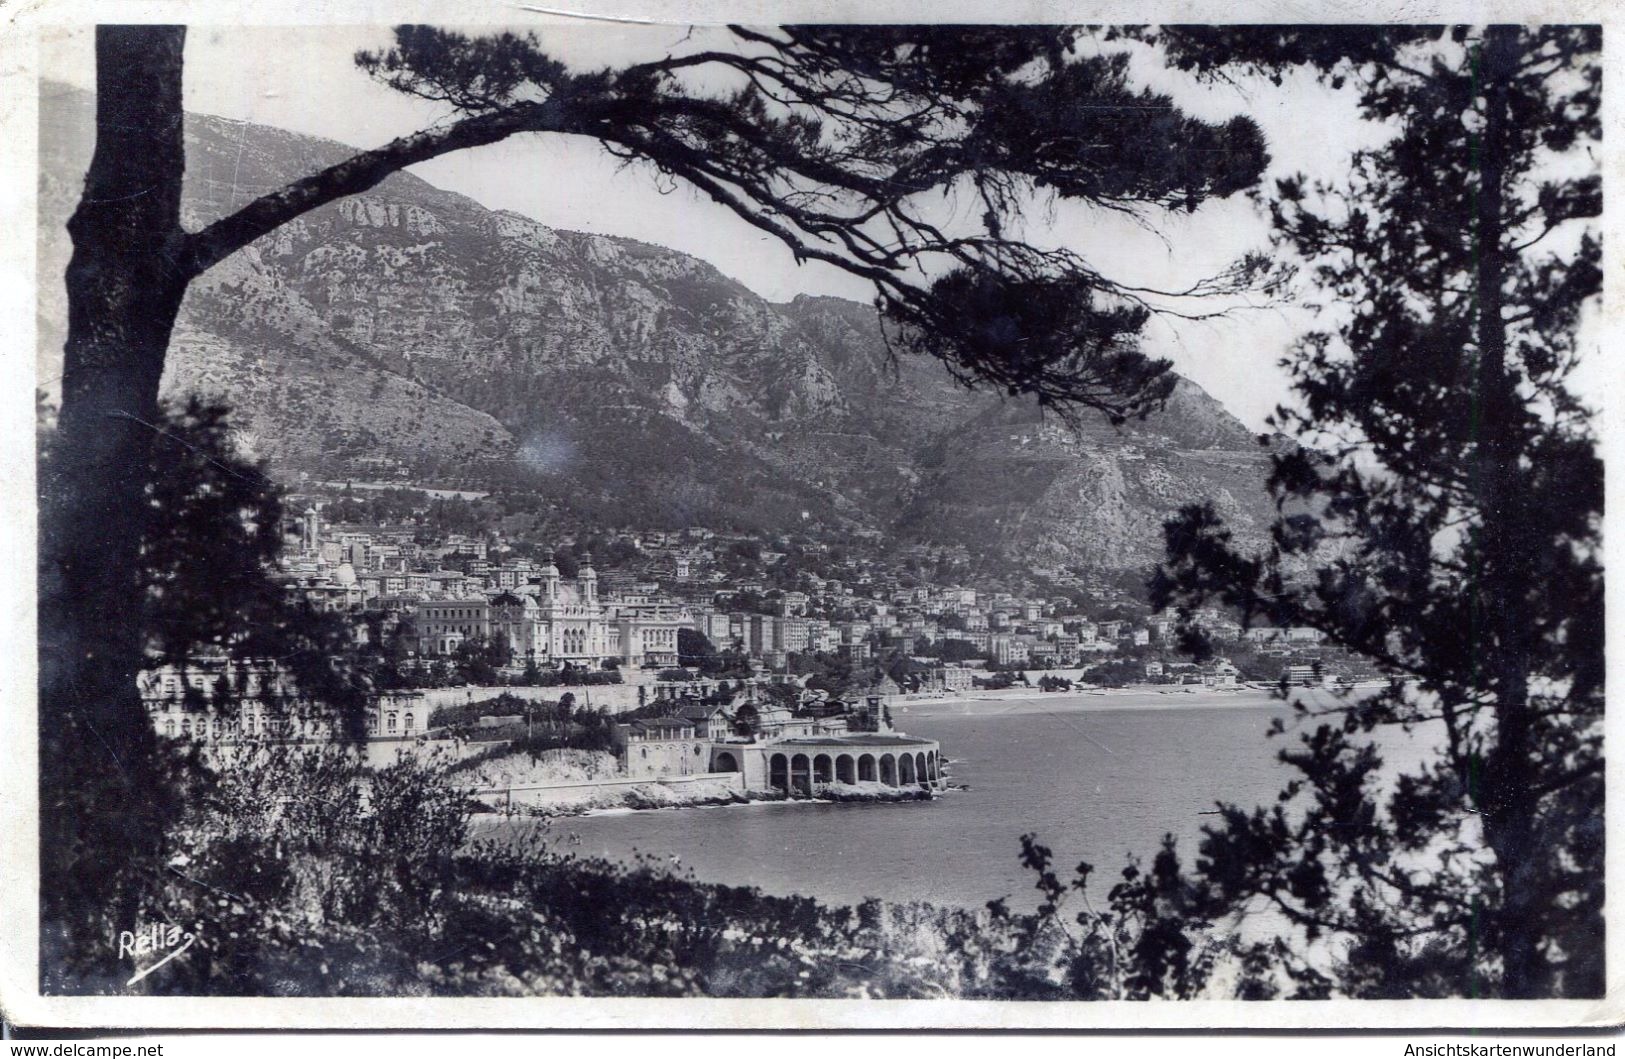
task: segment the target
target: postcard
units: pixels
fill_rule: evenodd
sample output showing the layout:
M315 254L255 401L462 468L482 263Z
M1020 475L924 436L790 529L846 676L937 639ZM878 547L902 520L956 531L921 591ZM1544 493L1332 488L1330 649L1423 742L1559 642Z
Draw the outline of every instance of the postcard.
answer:
M209 4L47 3L5 12L5 283L6 599L2 1007L16 1025L275 1028L1358 1028L1616 1025L1622 1015L1606 792L1605 449L1617 431L1619 317L1603 184L1619 173L1615 17L1603 3L1373 5L727 5Z

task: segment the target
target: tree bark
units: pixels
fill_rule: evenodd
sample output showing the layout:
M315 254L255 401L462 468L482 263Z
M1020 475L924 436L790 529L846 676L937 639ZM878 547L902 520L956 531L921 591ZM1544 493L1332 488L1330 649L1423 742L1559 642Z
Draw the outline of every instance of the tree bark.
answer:
M1507 360L1507 328L1503 313L1510 255L1506 225L1505 163L1512 149L1511 81L1517 73L1522 31L1516 26L1496 25L1488 28L1480 60L1480 93L1485 102L1476 220L1477 447L1474 485L1481 521L1483 567L1475 593L1478 608L1476 641L1483 665L1482 684L1495 692L1496 735L1485 760L1477 794L1483 814L1485 839L1496 856L1502 888L1496 926L1502 963L1502 994L1513 999L1550 995L1551 984L1540 948L1545 910L1539 888L1544 847L1536 838L1537 778L1529 702L1528 575L1532 567L1530 515L1520 462L1525 409Z
M80 950L88 940L80 935L105 923L133 924L131 875L150 872L171 795L159 781L155 740L134 682L143 654L140 550L148 505L145 493L165 352L187 282L180 205L184 160L182 95L183 26L99 26L96 34L97 78L96 144L80 203L68 226L74 249L67 272L68 322L61 411L42 479L39 654L40 678L42 941Z
M190 237L184 264L194 274L199 274L238 250L300 215L338 199L367 191L392 174L411 165L462 149L493 144L522 131L591 134L613 109L604 100L584 100L568 95L556 95L543 102L515 104L499 111L479 114L440 128L417 132L357 155L262 196Z

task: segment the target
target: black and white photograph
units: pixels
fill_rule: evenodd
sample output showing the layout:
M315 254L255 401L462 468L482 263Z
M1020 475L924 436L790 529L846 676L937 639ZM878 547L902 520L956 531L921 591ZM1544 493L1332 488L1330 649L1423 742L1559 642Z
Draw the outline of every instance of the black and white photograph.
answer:
M6 606L5 1014L15 1025L330 1026L342 998L345 1025L582 1026L919 1027L1603 1025L1622 1019L1606 912L1604 406L1619 378L1605 303L1605 49L1604 13L1479 5L1397 22L1316 3L1247 22L1063 5L946 19L922 6L708 12L420 5L239 9L99 4L37 12L25 64L7 71L6 237L33 270L8 283Z

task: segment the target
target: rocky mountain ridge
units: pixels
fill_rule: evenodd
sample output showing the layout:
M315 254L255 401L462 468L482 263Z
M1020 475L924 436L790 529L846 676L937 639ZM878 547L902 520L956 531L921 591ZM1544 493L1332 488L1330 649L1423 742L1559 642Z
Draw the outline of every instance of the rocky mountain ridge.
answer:
M1143 565L1160 553L1160 522L1180 503L1211 496L1245 536L1261 531L1271 512L1261 487L1266 455L1249 431L1195 385L1182 379L1166 411L1119 430L1099 420L1074 434L1025 403L959 387L933 359L889 354L870 306L823 296L772 304L697 258L630 239L560 231L396 173L368 193L313 211L234 256L193 284L177 324L164 389L221 393L235 406L246 442L281 470L392 462L491 486L540 491L581 516L613 523L866 529L895 540L961 543L1031 560L1112 569ZM343 145L245 123L191 114L184 208L188 225L204 224L267 190L350 153ZM93 139L90 96L50 85L42 95L41 276L60 275L68 257L64 230ZM41 285L41 379L54 377L65 315L60 283Z

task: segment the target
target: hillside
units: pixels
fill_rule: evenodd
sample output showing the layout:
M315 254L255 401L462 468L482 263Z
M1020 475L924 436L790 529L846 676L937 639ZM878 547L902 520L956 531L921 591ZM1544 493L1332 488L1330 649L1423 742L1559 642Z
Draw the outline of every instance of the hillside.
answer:
M634 240L560 231L396 174L368 193L313 212L238 254L195 284L182 309L164 385L170 395L198 389L226 396L237 410L245 441L282 471L356 466L359 459L547 495L584 517L613 523L869 529L897 541L963 543L1016 557L1113 569L1143 565L1160 551L1160 522L1179 503L1212 496L1245 535L1259 531L1270 513L1261 486L1265 455L1247 430L1194 384L1182 380L1167 411L1118 431L1098 421L1074 435L1027 404L961 388L930 358L888 356L870 307L829 297L771 304L699 259ZM346 155L347 147L278 130L195 115L188 118L187 224L200 225L267 189ZM42 96L42 275L60 275L68 257L64 228L91 145L91 100L83 92L49 85ZM41 291L41 380L57 376L65 310L59 281Z

